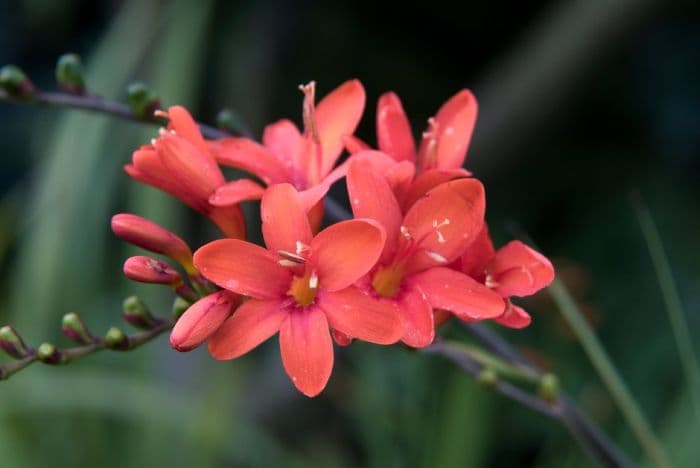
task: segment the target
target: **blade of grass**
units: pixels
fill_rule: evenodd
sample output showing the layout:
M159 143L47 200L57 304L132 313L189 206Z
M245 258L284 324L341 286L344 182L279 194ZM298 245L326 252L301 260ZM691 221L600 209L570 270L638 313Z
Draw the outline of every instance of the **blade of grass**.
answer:
M649 209L644 203L640 196L635 196L632 201L654 268L661 291L683 369L694 409L696 418L700 421L700 368L697 357L694 351L680 296L673 277L670 264L664 248L658 229Z
M592 329L583 316L576 303L566 287L560 280L555 279L547 290L557 305L562 315L573 331L601 379L648 457L656 467L663 468L671 466L660 442L653 432L647 420Z

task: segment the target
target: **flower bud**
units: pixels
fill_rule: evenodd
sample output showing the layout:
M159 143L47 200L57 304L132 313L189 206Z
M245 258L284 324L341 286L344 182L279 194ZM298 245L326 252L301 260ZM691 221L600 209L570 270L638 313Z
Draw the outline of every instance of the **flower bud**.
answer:
M0 89L4 90L9 96L16 97L29 97L34 93L35 89L34 85L20 68L14 65L5 65L0 70Z
M57 62L55 73L56 80L60 88L65 91L72 94L83 94L85 90L84 73L82 63L80 57L76 54L71 53L60 56Z
M127 335L120 329L116 327L111 327L107 332L104 339L105 344L107 348L115 350L125 350L129 349L130 345L129 339Z
M132 112L139 117L149 117L153 115L153 113L161 107L158 96L143 83L135 82L137 83L131 83L127 88L127 102Z
M86 326L79 316L75 313L68 313L63 316L61 330L64 335L74 342L81 344L89 344L95 342L95 337L91 334Z
M480 371L477 377L478 383L486 387L491 387L495 386L498 381L498 376L495 370L491 368L487 367Z
M187 309L178 320L173 329L170 336L170 343L173 348L179 351L189 351L197 347L216 331L231 314L233 308L239 304L240 300L238 295L222 290L202 298Z
M16 359L21 359L31 354L32 352L31 348L27 347L20 335L11 326L7 325L0 328L0 346L7 354Z
M127 259L124 264L123 269L125 276L134 281L158 284L178 284L182 282L180 274L166 263L162 261L146 256L135 256Z
M556 375L549 373L545 373L541 378L539 383L538 392L543 399L548 402L553 402L557 400L559 393L559 381Z
M173 303L172 310L172 315L175 320L178 320L182 315L193 303L181 297L176 297Z
M122 318L135 327L141 329L148 330L152 329L161 322L153 316L143 302L137 296L130 296L125 299L123 303L123 311Z
M111 227L116 236L125 241L155 253L166 255L181 264L189 274L198 274L192 263L192 253L187 243L178 236L149 220L132 214L116 214L111 221Z
M46 364L61 364L66 362L65 357L61 351L56 348L53 344L46 342L40 345L37 349L37 358L42 362Z

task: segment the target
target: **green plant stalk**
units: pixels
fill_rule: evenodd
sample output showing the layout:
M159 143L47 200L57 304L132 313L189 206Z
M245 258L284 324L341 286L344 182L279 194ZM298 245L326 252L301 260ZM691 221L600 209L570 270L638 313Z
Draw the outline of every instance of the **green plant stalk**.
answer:
M567 289L560 280L555 279L548 290L564 318L572 329L597 372L646 454L655 466L661 468L667 468L671 466L660 442L652 431L648 422L593 331L582 315L577 305Z
M494 370L500 376L507 378L511 380L535 384L539 383L541 379L541 375L531 369L509 363L482 349L471 346L453 342L447 342L448 346L456 348L461 348L463 352L467 354L474 360L484 367Z
M658 229L648 208L639 200L635 200L634 205L636 213L657 277L674 337L693 404L696 417L700 421L700 368L697 357L694 351L688 325L686 321L681 300L672 273L669 261L664 249Z

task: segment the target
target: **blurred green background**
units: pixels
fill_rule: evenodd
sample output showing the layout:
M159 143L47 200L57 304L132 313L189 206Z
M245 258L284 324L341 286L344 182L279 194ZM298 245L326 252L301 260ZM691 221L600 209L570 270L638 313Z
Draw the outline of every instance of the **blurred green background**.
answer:
M485 182L489 201L488 220L500 245L524 229L556 264L677 466L690 467L700 464L700 422L694 415L658 282L628 194L639 191L656 219L679 290L694 343L700 334L700 248L700 184L700 5L693 1L605 0L513 2L430 2L417 6L350 1L170 1L4 0L0 2L0 62L20 65L41 88L53 89L53 67L58 54L75 51L85 58L89 88L109 98L122 99L128 81L145 81L159 93L164 104L184 104L203 121L212 122L220 107L234 108L258 137L265 124L283 116L300 122L301 96L296 85L317 79L319 97L351 76L360 78L368 92L368 108L358 134L372 142L376 97L389 89L400 93L417 135L441 103L463 86L473 89L480 101L480 116L466 166ZM0 384L0 465L4 467L227 467L231 466L370 467L583 467L592 465L566 431L557 424L488 391L438 357L359 344L340 350L329 388L315 400L299 395L284 375L275 339L235 362L215 362L201 349L185 355L172 351L163 337L130 354L102 353L63 369L36 365ZM96 333L118 323L121 299L137 293L156 311L168 309L171 297L158 289L129 283L120 276L123 259L137 252L110 235L109 220L114 212L130 211L153 219L198 245L216 235L200 218L162 194L131 181L121 170L133 149L156 134L155 128L75 111L24 107L0 103L0 324L12 323L32 345L47 340L66 345L58 330L61 315L77 310ZM545 293L525 302L535 319L526 331L497 330L561 379L563 386L635 461L643 455L581 349ZM455 326L454 335L470 338Z

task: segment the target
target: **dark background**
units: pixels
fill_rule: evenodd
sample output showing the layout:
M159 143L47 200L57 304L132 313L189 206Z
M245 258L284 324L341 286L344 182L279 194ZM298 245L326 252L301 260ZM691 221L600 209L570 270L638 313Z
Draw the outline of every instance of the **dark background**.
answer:
M265 124L285 116L301 123L301 97L295 86L316 79L320 97L347 78L359 77L368 92L368 107L357 134L374 143L374 110L379 94L394 89L402 98L417 136L442 102L464 86L475 91L481 111L466 165L486 184L489 222L499 245L524 231L552 258L677 466L693 466L700 459L699 428L656 277L629 195L640 194L659 226L694 342L700 333L699 252L700 100L700 8L696 2L650 0L511 2L425 2L419 6L373 2L84 1L0 1L0 63L17 63L41 88L54 89L53 66L59 54L76 51L84 57L90 89L111 98L123 100L126 83L137 80L150 84L165 105L184 104L202 121L213 122L219 108L233 108L258 137ZM50 466L377 466L523 466L554 467L591 465L563 428L482 388L436 356L360 344L338 351L334 374L324 395L310 401L295 391L282 371L275 340L235 362L215 362L203 349L184 355L170 350L165 337L128 355L104 353L62 369L36 365L0 385L0 465L4 467ZM121 262L138 251L120 244L108 230L112 213L128 211L152 218L198 245L216 235L195 215L160 193L130 181L121 169L133 149L156 134L155 128L70 110L32 108L0 103L0 322L14 324L33 345L47 340L66 345L58 330L62 314L77 310L97 333L119 322L120 301L137 293L156 311L168 309L170 297L156 288L132 284L120 277ZM535 319L526 331L498 331L561 378L562 384L636 461L643 455L579 345L545 293L524 303ZM451 333L469 339L456 328Z

